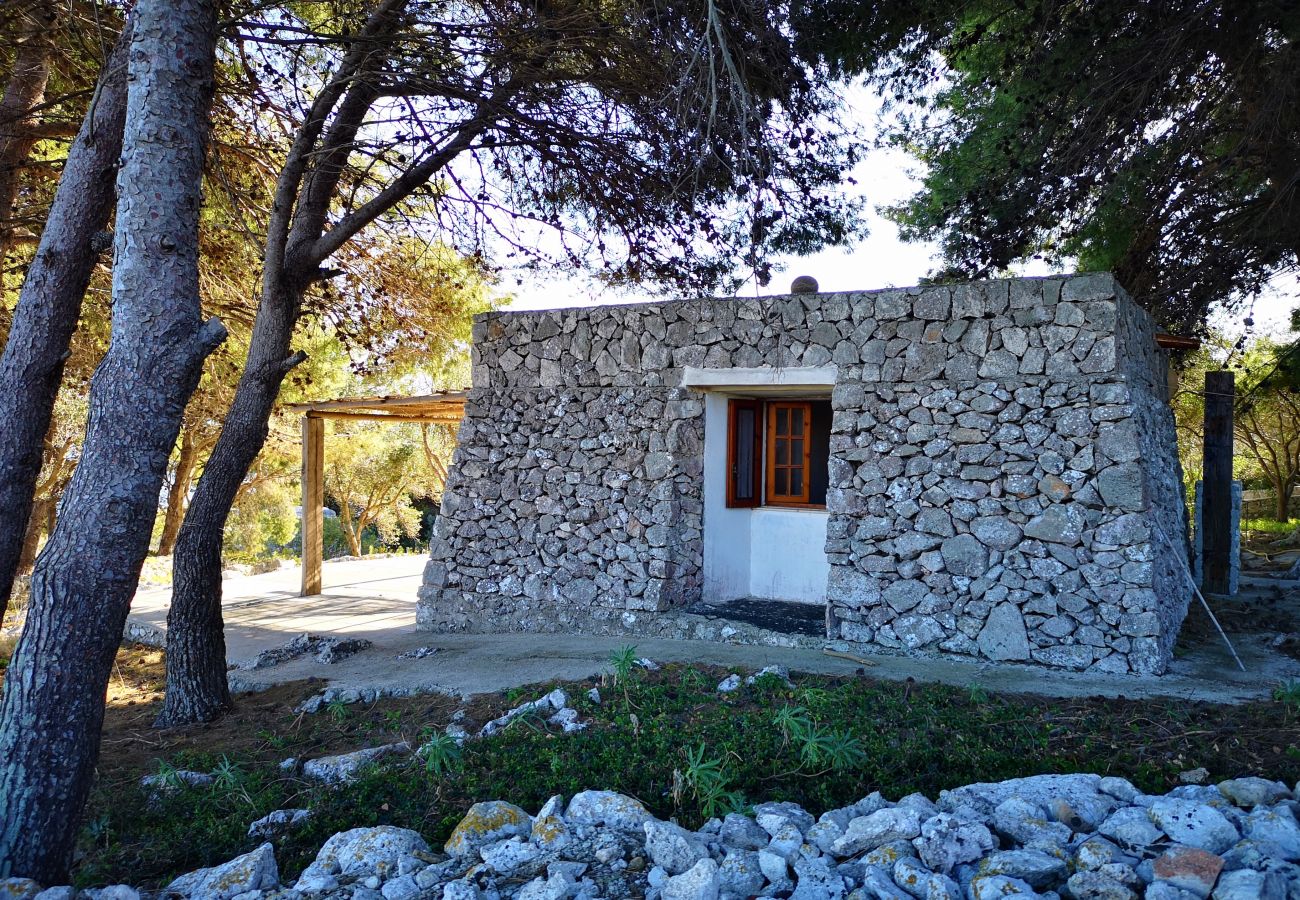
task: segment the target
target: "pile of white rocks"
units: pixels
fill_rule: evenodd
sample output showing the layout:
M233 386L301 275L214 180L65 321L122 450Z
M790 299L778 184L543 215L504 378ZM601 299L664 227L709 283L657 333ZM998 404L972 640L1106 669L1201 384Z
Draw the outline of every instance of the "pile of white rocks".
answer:
M917 793L890 803L877 793L816 817L793 803L760 803L752 816L730 814L694 831L655 818L635 799L612 792L587 790L567 801L555 796L534 816L505 801L476 803L438 854L415 831L385 826L334 834L292 886L280 884L270 843L221 867L186 874L156 896L224 900L418 900L624 900L736 900L758 897L823 900L988 900L1015 895L1072 900L1243 900L1300 898L1300 805L1286 784L1246 777L1211 786L1184 785L1162 796L1145 795L1123 778L1079 774L1038 776L942 791L936 803ZM73 894L27 893L0 883L0 896L64 900Z

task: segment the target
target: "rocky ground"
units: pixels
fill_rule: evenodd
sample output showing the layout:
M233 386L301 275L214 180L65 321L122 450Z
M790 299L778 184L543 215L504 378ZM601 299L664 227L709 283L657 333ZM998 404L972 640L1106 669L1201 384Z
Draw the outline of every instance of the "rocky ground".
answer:
M143 896L213 900L418 900L590 900L646 897L650 900L716 900L767 897L795 900L990 900L1010 896L1111 900L1144 897L1162 900L1281 900L1300 896L1300 828L1296 792L1281 782L1242 777L1213 786L1183 785L1162 796L1145 795L1124 778L1078 774L1036 776L943 791L935 802L917 793L892 802L877 793L816 817L793 803L771 802L709 821L697 832L655 818L634 798L607 791L584 791L570 798L554 797L533 815L506 800L475 804L441 849L434 851L416 831L389 826L353 829L333 835L298 879L282 883L271 841L226 864L182 875L161 892L143 895L125 886L81 892L11 879L0 883L0 897L24 900L131 900ZM254 823L256 833L269 838L296 822L300 812L289 810L272 822Z

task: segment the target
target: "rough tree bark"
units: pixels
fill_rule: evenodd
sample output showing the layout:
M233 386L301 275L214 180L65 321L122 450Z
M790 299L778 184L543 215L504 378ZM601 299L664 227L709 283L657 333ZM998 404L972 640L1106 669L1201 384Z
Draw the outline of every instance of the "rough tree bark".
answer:
M321 264L365 227L429 181L492 126L506 100L522 89L527 75L509 79L484 98L448 141L415 164L369 200L326 228L332 203L359 130L379 94L370 77L387 59L392 37L401 24L409 0L380 0L344 60L315 100L295 138L277 182L265 247L262 293L245 367L219 438L195 489L173 556L173 596L167 623L167 673L165 702L154 726L166 727L212 720L229 707L221 605L221 547L224 526L241 483L267 438L269 419L284 376L306 356L290 350L305 291L322 276Z
M221 551L225 523L243 481L266 440L271 412L283 379L305 356L289 352L305 291L317 277L321 256L313 251L353 140L376 94L363 74L385 55L382 37L396 29L408 0L382 0L361 33L356 48L343 59L339 71L316 98L294 140L277 183L267 235L262 292L245 366L219 437L201 475L180 530L173 558L173 600L168 614L166 700L154 725L165 727L211 720L230 707L221 607ZM327 134L325 124L338 107L338 113Z
M44 883L64 884L98 752L108 678L150 539L160 488L188 399L197 384L203 360L226 336L220 322L201 323L198 278L198 229L201 177L213 83L216 19L212 0L140 0L136 7L129 68L130 82L114 246L112 339L109 350L92 379L89 420L82 455L62 501L59 522L38 559L32 579L29 617L8 673L0 709L0 877L19 874Z
M104 230L113 207L116 166L121 153L127 98L126 71L131 20L109 58L94 101L71 148L37 250L22 287L0 363L0 459L0 507L12 521L26 521L42 463L42 452L72 335L78 321L82 301L98 256L96 236ZM0 529L0 618L4 612L22 547L23 534L16 529Z
M173 480L168 492L167 507L156 553L160 556L171 555L184 517L186 501L198 455L191 428L185 427L182 432L180 449Z
M1275 493L1275 508L1274 519L1279 522L1288 522L1290 518L1290 497L1292 489L1292 485L1289 481L1285 483L1274 483Z
M54 49L51 33L62 4L29 1L19 7L17 14L21 21L11 74L0 102L0 260L8 249L22 168L36 142L38 119L34 112L43 100L53 61Z

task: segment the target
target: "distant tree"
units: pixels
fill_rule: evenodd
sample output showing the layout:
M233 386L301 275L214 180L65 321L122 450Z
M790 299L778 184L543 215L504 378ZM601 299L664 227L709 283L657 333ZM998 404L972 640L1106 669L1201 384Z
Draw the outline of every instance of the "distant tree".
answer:
M1271 488L1274 496L1274 519L1280 522L1290 521L1290 497L1300 478L1300 338L1293 337L1300 329L1300 309L1292 315L1290 339L1259 339L1241 348L1237 356L1245 375L1238 386L1234 422L1234 431L1239 455L1248 459Z
M1268 337L1235 342L1219 333L1209 332L1202 347L1183 360L1179 374L1179 388L1173 398L1179 453L1190 502L1193 489L1202 472L1205 373L1228 365L1236 374L1236 400L1233 413L1234 435L1234 477L1248 484L1267 483L1274 497L1273 517L1280 522L1289 521L1289 500L1296 484L1300 482L1300 394L1295 377L1300 368L1291 366L1295 345Z
M1060 265L1072 257L1083 270L1112 270L1146 307L1172 329L1197 329L1211 304L1250 295L1278 273L1295 270L1300 249L1300 46L1300 10L1292 0L1059 0L922 0L876 4L839 0L803 0L796 18L810 53L848 70L868 72L902 118L894 139L927 166L922 191L893 211L906 237L941 241L946 277L985 277L1032 256Z
M411 501L411 494L431 481L433 477L422 454L418 428L410 424L353 425L341 440L328 441L325 470L325 492L338 508L339 521L351 555L360 556L363 552L362 535L369 528L374 528L382 545L394 546L403 537L413 538L419 533L419 514Z
M1289 506L1293 489L1300 480L1300 395L1285 386L1269 385L1252 393L1235 413L1234 429L1239 452L1249 457L1257 466L1269 483L1274 495L1274 519L1280 523L1290 520Z

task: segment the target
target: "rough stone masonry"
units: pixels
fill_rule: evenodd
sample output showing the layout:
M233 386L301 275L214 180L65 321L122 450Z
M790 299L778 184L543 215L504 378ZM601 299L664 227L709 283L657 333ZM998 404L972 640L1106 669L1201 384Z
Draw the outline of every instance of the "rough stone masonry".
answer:
M679 610L703 599L704 493L704 404L700 393L682 384L686 368L836 367L829 469L827 638L910 652L946 653L1115 673L1157 674L1165 670L1190 597L1182 486L1163 354L1156 346L1153 322L1108 274L873 291L688 301L479 316L474 326L473 381L420 595L419 626L427 630L544 631L681 635Z

